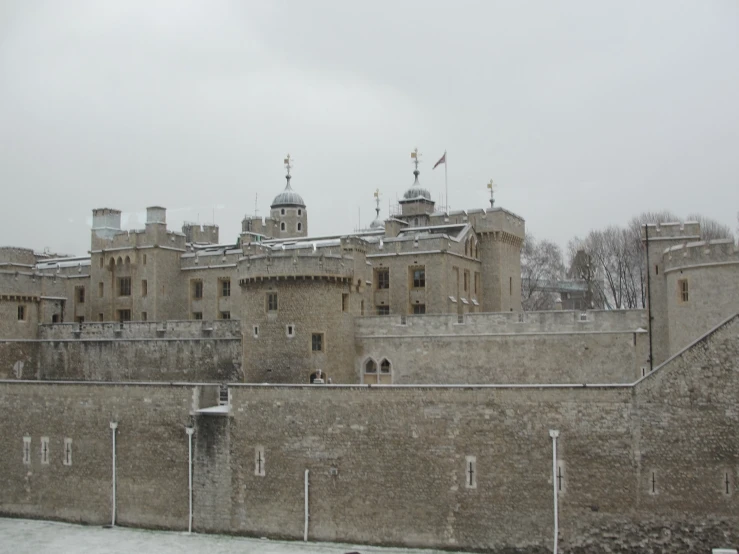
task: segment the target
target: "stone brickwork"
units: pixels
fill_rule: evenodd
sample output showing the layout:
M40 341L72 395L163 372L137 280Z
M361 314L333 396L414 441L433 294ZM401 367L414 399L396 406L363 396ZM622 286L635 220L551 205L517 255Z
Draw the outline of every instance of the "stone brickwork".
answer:
M309 539L504 552L549 552L553 541L553 484L558 490L560 547L564 552L702 552L739 545L739 445L736 440L739 381L739 316L734 317L635 385L604 386L375 387L231 385L229 416L196 412L207 405L205 392L200 386L54 384L19 382L0 382L0 427L5 448L0 452L0 514L66 519L99 524L110 518L110 421L118 421L119 523L131 525L183 529L187 521L187 439L183 428L194 421L195 530L303 539L304 474L309 470ZM73 466L64 466L58 451L68 435L75 445ZM51 464L41 464L39 446L42 435L51 438ZM556 475L552 476L552 428L559 431ZM31 465L23 464L23 436L31 436Z
M40 339L25 341L0 341L0 377L7 379L15 378L53 380L225 382L243 380L241 341L241 328L238 321L180 322L56 324L40 326Z
M365 317L356 320L356 350L355 365L357 374L363 377L363 368L368 359L390 361L392 368L392 383L433 384L589 383L632 383L641 377L648 366L648 343L646 315L642 310L612 311L469 314L463 317L451 316Z

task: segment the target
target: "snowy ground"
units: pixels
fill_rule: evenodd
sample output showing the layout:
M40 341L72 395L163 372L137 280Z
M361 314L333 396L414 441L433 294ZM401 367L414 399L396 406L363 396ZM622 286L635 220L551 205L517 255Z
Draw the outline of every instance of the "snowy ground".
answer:
M438 551L410 549L384 548L330 543L309 543L273 541L216 535L204 535L173 532L151 531L126 528L103 529L102 527L84 526L53 522L0 518L0 552L19 554L37 554L41 552L52 552L56 554L142 554L150 552L160 554L178 554L189 551L206 554L340 554L356 552L362 554L442 554Z

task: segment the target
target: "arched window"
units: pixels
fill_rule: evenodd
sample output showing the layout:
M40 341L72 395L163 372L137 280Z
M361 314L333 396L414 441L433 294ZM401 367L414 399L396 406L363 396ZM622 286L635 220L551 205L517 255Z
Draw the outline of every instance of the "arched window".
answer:
M323 384L330 383L330 380L325 373L324 374L320 369L315 372L311 373L309 380L312 385L318 378L318 384Z
M302 231L302 224L303 223L299 222L297 224L297 231Z
M365 373L370 373L372 374L377 373L377 366L376 362L372 359L369 359L365 364Z
M119 256L117 260L117 265L120 266L122 265L123 261L121 257Z
M114 269L115 265L115 259L113 258L112 257L109 261L109 265L111 270Z
M388 359L383 359L378 368L378 364L374 359L370 358L363 364L363 382L366 384L392 384L392 368L391 363Z
M282 208L281 211L281 215L285 215L285 213L286 213L284 208Z
M130 258L131 257L127 256L125 258L125 265L130 265Z
M286 230L286 226L285 222L281 222L280 225L280 229L281 231L285 231Z
M386 374L392 373L391 372L391 366L390 362L386 359L383 359L380 366L381 373Z

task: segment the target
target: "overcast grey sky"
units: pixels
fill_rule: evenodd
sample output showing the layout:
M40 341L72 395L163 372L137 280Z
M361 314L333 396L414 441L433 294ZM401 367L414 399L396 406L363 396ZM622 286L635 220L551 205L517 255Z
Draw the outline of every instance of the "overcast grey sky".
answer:
M722 1L418 1L118 1L0 1L0 243L81 254L89 248L90 210L107 206L123 210L125 227L142 227L146 205L167 206L169 228L179 230L183 219L220 224L222 242L236 240L244 213L253 213L257 193L259 214L267 215L272 198L284 188L283 158L288 151L295 158L293 187L307 202L310 235L349 232L356 227L360 207L363 227L374 217L373 191L380 188L383 212L413 181L409 152L417 146L423 154L420 181L437 200L444 190L443 165L432 172L433 163L448 149L449 203L452 209L485 207L489 178L500 184L495 203L525 217L529 231L565 245L569 238L609 224L624 224L640 211L666 209L682 214L698 211L734 228L739 207L739 1Z

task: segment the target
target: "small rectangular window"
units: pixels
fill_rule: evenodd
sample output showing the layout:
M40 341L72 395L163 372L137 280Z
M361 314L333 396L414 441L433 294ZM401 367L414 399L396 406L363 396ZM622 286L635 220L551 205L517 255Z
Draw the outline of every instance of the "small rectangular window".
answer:
M142 265L146 265L147 263L147 255L145 254L143 254Z
M98 294L101 299L104 295L104 284L103 282L99 282L98 285Z
M80 303L84 303L85 301L85 288L83 287L76 287L75 292L76 290L77 302Z
M203 315L202 312L193 312L192 315L192 319L197 320L201 320L203 319Z
M416 315L421 315L426 313L426 309L425 304L414 304L413 307L413 314Z
M118 296L131 296L131 277L120 277L118 280Z
M376 307L377 311L377 315L381 316L385 316L390 314L389 306L381 305Z
M277 293L267 293L267 312L273 312L277 311L278 307L278 302Z
M480 273L479 272L475 272L474 277L474 294L476 295L480 294L479 293Z
M98 320L99 322L103 322L104 320L104 315L103 313L99 313L98 316Z
M349 294L347 293L342 293L342 312L347 312L349 308Z
M688 302L689 298L689 287L687 279L679 279L678 282L678 289L679 301L685 303L683 302Z
M389 289L389 268L376 269L376 277L377 289Z
M468 292L469 286L469 280L470 276L469 271L465 270L464 273L463 278L464 276L463 285L464 289L463 287L464 292Z
M293 324L290 324L286 325L286 335L289 339L295 336L295 327Z
M412 284L413 288L425 288L425 268L414 268L413 271L413 275Z
M17 319L20 321L25 321L26 319L26 306L24 305L19 305L17 309Z
M230 297L231 293L231 283L230 279L222 279L220 282L220 288L221 296L224 297Z
M141 296L145 298L148 294L148 281L146 280L142 280L141 283Z
M131 310L129 309L120 309L122 310L118 310L118 321L121 322L127 322L131 320Z
M259 336L259 328L256 324L254 327L253 325L253 336L254 338L258 338Z
M41 437L41 464L49 464L49 437Z
M323 340L324 336L322 333L312 333L312 346L311 348L312 352L322 352L324 348Z
M23 464L30 465L31 461L31 436L23 436Z
M147 321L148 319L148 315L146 311L142 311L144 312L141 312L141 321Z
M68 466L72 465L72 438L64 438L64 454L63 465Z
M225 320L229 320L231 319L231 315L230 311L221 311L220 314L220 319Z
M360 303L360 315L363 316L365 315L365 308L364 301L363 299Z
M509 295L513 296L512 295L512 277L509 277Z
M194 280L196 281L192 281L192 299L203 299L203 282L199 280Z
M85 323L84 322L85 320L84 316L79 316L75 317L75 322L79 324Z

